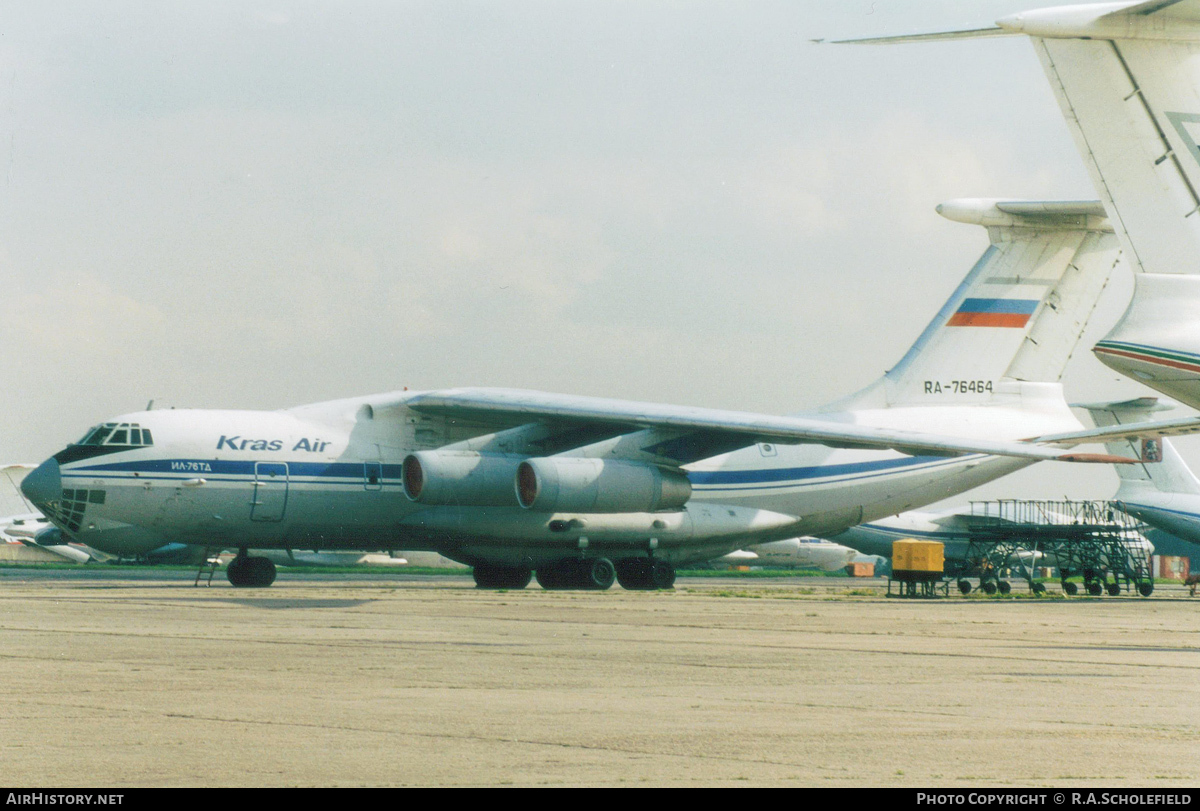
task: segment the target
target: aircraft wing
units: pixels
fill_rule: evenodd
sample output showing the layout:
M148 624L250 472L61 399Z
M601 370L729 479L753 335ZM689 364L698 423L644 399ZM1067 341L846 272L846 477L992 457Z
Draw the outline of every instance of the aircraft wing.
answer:
M1022 441L999 441L948 436L865 426L815 417L779 416L520 390L483 388L464 388L423 393L408 400L406 405L417 411L450 419L506 425L543 421L583 427L614 426L617 433L649 429L701 433L730 449L760 442L789 444L816 443L842 448L891 449L905 454L950 456L982 454L1045 460L1111 463L1132 463L1138 460L1109 455L1075 453ZM1060 435L1054 441L1069 442L1074 435Z

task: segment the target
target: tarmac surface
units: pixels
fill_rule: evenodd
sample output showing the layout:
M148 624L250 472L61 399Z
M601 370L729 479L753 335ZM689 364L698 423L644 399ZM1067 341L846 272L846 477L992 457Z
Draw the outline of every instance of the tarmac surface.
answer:
M1195 786L1200 780L1200 603L1180 587L1160 586L1152 597L886 599L881 582L837 578L681 579L675 592L481 591L466 577L283 574L270 590L234 590L222 579L193 589L191 572L72 570L0 569L0 784L25 787L449 785L748 785L1003 787L1048 786Z

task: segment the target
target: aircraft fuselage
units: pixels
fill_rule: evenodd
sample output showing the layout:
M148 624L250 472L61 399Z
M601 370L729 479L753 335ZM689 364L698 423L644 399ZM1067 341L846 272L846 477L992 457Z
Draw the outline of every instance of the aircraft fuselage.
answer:
M693 495L681 509L635 513L547 513L512 505L421 504L404 495L403 462L414 451L439 448L479 433L479 428L427 417L400 406L383 419L370 416L369 397L282 411L164 410L123 415L107 425L128 426L128 436L154 438L138 446L72 444L29 476L27 489L54 523L79 542L116 554L134 555L174 542L226 548L363 549L426 549L469 564L527 565L573 553L650 555L676 563L713 558L743 546L807 534L832 534L853 525L944 498L1030 464L1028 459L974 455L951 457L911 456L891 451L835 449L819 445L754 445L685 466ZM835 414L830 419L1010 438L1079 428L1066 406L1044 412L977 406L919 407Z

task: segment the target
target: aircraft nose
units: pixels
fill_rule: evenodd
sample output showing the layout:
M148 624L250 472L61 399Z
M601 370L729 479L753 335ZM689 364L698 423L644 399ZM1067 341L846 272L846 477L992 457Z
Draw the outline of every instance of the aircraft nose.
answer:
M54 458L45 461L26 476L21 484L21 490L26 497L35 504L43 504L60 500L62 495L62 482L59 464Z

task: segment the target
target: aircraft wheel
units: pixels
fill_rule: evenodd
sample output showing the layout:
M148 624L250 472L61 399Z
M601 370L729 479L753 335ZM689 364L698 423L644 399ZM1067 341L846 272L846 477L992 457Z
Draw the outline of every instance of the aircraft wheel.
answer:
M612 586L615 579L615 568L612 562L606 558L597 558L581 562L581 570L583 585L587 588L597 590L607 590Z
M539 566L536 570L536 579L538 583L543 589L552 590L564 589L570 587L569 580L563 566L559 564L550 564L543 566Z
M988 579L982 582L981 584L981 588L987 595L993 595L997 593L998 588L997 581Z
M266 557L239 555L228 565L226 574L231 585L235 587L268 587L274 582L277 573L275 565Z
M651 568L649 562L642 558L629 558L615 562L615 569L616 578L621 587L627 590L650 590L655 588L651 576Z
M1076 583L1072 582L1062 582L1062 588L1065 594L1072 596L1076 595L1078 591L1078 587Z
M1151 581L1144 581L1138 585L1138 592L1144 597L1148 597L1154 592L1154 583Z
M245 587L250 585L249 580L249 574L246 570L247 557L239 555L233 558L226 568L226 576L231 585L235 587Z
M489 589L524 589L532 579L532 572L529 568L492 565L481 565L473 567L473 575L478 588Z
M276 568L272 561L265 557L254 557L249 560L253 562L253 571L254 573L252 586L257 587L267 587L273 584L276 578L277 572Z
M1007 580L998 582L998 589L1001 594L1006 595L1011 592L1011 585Z
M971 582L965 579L961 579L957 582L957 586L961 594L968 595L972 590L972 586Z
M1121 592L1120 584L1116 582L1113 582L1106 585L1107 593L1111 596L1119 596Z
M676 577L675 567L663 561L654 561L651 565L651 578L654 588L664 590L673 589Z

